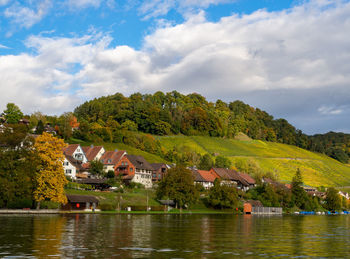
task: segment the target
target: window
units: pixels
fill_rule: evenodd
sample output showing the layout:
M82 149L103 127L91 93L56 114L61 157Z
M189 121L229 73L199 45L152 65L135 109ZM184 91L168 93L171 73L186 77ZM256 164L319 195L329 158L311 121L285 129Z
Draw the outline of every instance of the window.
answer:
M108 159L108 163L111 163L111 159Z
M153 177L154 178L158 177L157 176L154 172Z
M68 166L69 164L69 162L64 162L63 164L64 166Z
M66 174L71 174L72 172L72 170L71 169L67 169L66 172Z
M78 147L77 152L81 152L81 151Z
M126 161L125 163L126 167L128 164Z
M130 172L134 171L132 170L134 169L130 167Z
M122 162L121 165L124 166L124 162Z

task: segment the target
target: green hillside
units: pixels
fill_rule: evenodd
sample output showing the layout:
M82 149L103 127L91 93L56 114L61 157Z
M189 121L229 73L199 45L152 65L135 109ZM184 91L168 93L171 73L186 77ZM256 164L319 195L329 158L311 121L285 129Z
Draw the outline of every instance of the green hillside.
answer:
M186 146L197 152L202 154L206 153L222 155L228 157L234 164L239 160L254 160L264 172L274 172L282 182L290 182L298 167L302 172L305 184L312 186L345 186L350 185L350 166L341 163L325 155L311 152L294 146L272 142L267 142L259 140L239 140L198 136L166 136L157 138L165 149L170 149L175 146L179 147Z

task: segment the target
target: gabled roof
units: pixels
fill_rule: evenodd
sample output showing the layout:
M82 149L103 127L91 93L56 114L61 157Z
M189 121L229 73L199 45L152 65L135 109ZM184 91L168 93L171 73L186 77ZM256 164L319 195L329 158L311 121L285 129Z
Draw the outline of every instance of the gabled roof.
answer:
M197 182L206 182L206 181L201 175L198 171L199 170L193 169L191 171L194 178L194 181Z
M91 161L95 159L97 155L101 150L104 147L100 146L83 146L82 148L85 154L88 161Z
M79 171L83 169L83 167L81 161L77 160L71 156L65 155L65 157L70 163L71 164Z
M151 163L151 165L154 169L155 170L157 171L158 170L164 166L167 168L168 168L166 164L164 163Z
M248 184L253 185L257 182L249 175L244 173L239 173L239 174Z
M226 180L236 181L241 183L242 185L249 186L250 184L236 171L232 169L222 168L213 168L214 171L221 179Z
M117 151L106 151L99 160L105 165L114 165L118 163L123 156L124 154L125 156L126 152L127 151L121 150Z
M75 151L80 145L78 144L71 144L67 146L63 151L66 156L72 156Z
M201 170L197 170L197 171L206 182L211 182L213 183L217 177L213 175L210 171Z
M154 171L154 169L149 162L146 161L144 157L135 155L126 155L126 158L134 165L136 169L142 169Z

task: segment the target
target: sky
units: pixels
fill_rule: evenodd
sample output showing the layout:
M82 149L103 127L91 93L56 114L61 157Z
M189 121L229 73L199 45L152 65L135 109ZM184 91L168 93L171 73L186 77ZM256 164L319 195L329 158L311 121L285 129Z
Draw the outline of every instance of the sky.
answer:
M40 111L46 114L57 115L70 111L87 100L119 92L127 96L136 92L146 93L178 91L184 94L199 93L214 102L218 99L228 102L240 100L266 111L276 118L285 118L297 128L308 134L324 133L330 131L350 133L350 0L344 0L182 0L124 0L0 0L0 111L4 110L7 103L14 102L27 114Z

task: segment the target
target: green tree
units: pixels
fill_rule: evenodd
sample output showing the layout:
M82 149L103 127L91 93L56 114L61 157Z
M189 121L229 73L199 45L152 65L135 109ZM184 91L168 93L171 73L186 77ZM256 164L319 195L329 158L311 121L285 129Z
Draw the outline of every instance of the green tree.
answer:
M224 208L233 208L237 206L238 202L238 196L236 188L233 187L225 184L221 184L221 182L218 178L214 181L214 185L209 191L208 202L212 207L217 208L223 209Z
M44 131L44 126L42 120L39 120L36 128L35 134L41 135Z
M331 211L341 210L341 205L342 204L340 195L339 195L337 190L335 188L331 187L327 189L326 194L326 208Z
M32 148L34 140L28 137L27 136L27 128L23 125L15 124L0 133L0 143L3 145L0 148L0 208L6 207L9 208L17 208L32 207L32 200L33 178L36 171L37 164L37 160Z
M98 160L92 160L94 161L90 161L90 167L89 172L93 175L99 177L103 177L104 175L104 166L102 162Z
M220 168L230 168L232 164L230 160L227 158L223 156L217 156L215 159L215 167Z
M213 166L214 164L212 159L210 155L208 154L206 154L200 158L199 169L204 170L210 170Z
M4 110L4 116L6 120L7 123L11 124L15 124L19 122L23 117L23 114L18 106L13 103L8 103L6 107L6 110Z
M198 193L194 184L194 180L191 171L181 166L169 169L167 173L164 177L159 183L156 191L156 195L158 199L166 198L169 199L174 200L177 208L182 208L190 205L194 203L198 198Z
M300 208L304 209L307 201L308 199L307 194L303 188L302 186L303 182L301 172L299 168L298 168L292 180L292 190L291 188L292 194L292 202L299 208Z

